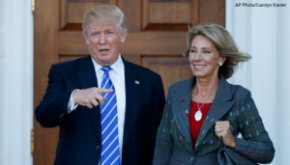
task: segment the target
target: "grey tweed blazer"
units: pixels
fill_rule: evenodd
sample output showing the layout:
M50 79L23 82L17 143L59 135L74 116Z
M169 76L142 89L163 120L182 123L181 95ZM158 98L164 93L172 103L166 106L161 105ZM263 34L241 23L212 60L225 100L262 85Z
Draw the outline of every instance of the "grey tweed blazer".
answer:
M249 91L241 86L229 84L226 80L222 78L220 79L217 91L216 96L209 111L200 131L194 150L192 146L189 125L188 113L190 108L191 94L192 88L195 82L195 77L178 82L170 86L167 99L162 118L158 131L156 142L153 165L211 165L224 164L222 163L218 163L218 154L223 149L229 150L239 156L234 158L237 164L245 164L241 157L254 164L261 163L268 163L272 161L275 152L272 141L264 127L264 125ZM214 125L217 120L228 120L230 123L232 132L235 137L236 146L233 148L226 147L220 139L214 134Z

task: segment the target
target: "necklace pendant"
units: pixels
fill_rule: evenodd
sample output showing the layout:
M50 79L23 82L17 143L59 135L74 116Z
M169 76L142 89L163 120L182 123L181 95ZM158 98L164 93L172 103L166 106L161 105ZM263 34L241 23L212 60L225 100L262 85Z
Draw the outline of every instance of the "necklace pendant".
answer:
M197 112L196 110L194 117L196 121L200 121L202 117L202 113L200 109L199 108Z

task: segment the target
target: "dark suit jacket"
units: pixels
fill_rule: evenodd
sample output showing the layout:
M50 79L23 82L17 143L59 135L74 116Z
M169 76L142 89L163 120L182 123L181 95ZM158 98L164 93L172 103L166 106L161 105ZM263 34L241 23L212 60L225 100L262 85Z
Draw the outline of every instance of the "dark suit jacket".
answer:
M264 127L263 123L249 91L241 86L229 84L224 78L220 79L217 91L216 96L209 111L200 131L197 141L194 148L192 147L188 115L190 108L191 97L193 84L196 82L194 76L193 78L175 83L170 87L163 115L157 135L154 159L154 165L202 165L218 165L218 157L222 159L231 157L236 162L240 164L247 164L245 160L254 164L271 162L274 155L274 148L269 136ZM220 139L215 135L214 128L215 122L219 120L229 120L232 132L235 137L236 146L233 148L226 147ZM225 162L221 160L219 162Z
M55 164L82 165L94 165L98 164L100 158L101 140L100 112L98 107L91 109L79 105L72 113L67 113L68 109L68 103L72 90L88 88L97 86L97 80L92 61L90 56L71 61L53 65L50 70L48 86L44 97L35 112L36 118L43 127L53 127L60 126L59 142L57 147ZM122 165L152 164L152 160L156 134L161 117L165 99L161 77L157 74L149 70L129 62L123 59L125 68L126 104L125 120L122 155Z

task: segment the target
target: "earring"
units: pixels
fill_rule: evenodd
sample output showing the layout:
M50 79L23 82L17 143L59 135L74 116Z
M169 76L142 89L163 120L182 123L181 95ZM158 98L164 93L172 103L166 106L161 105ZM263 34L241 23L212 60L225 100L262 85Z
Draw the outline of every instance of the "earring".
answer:
M220 63L219 62L219 66L222 66L224 64Z

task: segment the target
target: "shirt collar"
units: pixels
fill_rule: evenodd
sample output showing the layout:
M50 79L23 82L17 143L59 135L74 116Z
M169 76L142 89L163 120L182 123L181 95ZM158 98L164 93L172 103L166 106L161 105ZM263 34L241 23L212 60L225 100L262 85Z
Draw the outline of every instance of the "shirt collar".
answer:
M110 66L112 69L112 71L117 73L118 75L118 72L122 70L124 68L124 64L122 60L121 56L119 53L117 60L111 65ZM91 58L93 62L96 73L99 71L100 71L103 66L99 64L92 58Z

